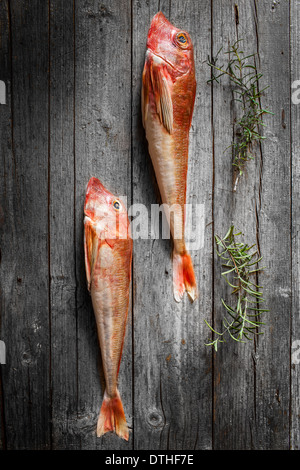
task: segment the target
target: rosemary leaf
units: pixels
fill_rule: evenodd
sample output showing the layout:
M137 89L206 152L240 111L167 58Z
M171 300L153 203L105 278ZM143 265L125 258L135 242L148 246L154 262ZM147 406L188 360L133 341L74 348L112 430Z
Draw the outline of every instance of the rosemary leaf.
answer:
M250 246L237 240L242 232L235 233L234 226L231 226L224 237L215 236L216 250L219 257L226 262L222 263L223 272L221 273L223 278L231 288L236 301L234 306L229 305L224 299L220 299L226 312L226 316L222 318L223 331L219 332L214 328L205 320L205 322L210 329L217 337L205 344L214 347L216 352L218 349L218 344L225 342L225 336L235 341L245 343L244 339L248 340L252 340L255 335L262 334L259 330L264 323L257 319L261 314L269 311L268 309L260 308L260 304L265 301L262 296L262 286L258 285L255 276L264 269L258 266L262 258L259 254L255 244ZM254 265L258 267L254 270L250 268Z
M224 150L224 152L231 147L233 161L232 163L238 174L234 186L235 191L239 178L243 174L245 165L248 161L255 158L252 152L253 144L267 138L261 134L261 127L265 125L262 119L265 114L274 114L270 111L261 107L261 98L264 91L268 89L268 85L260 90L259 83L264 74L257 71L255 59L256 54L251 54L245 55L239 44L244 40L240 39L233 44L224 53L228 60L226 65L218 65L219 58L222 48L220 48L215 57L208 57L206 62L211 69L211 79L206 83L211 83L215 82L220 84L220 79L224 76L228 77L233 87L233 98L240 108L242 112L242 117L237 121L236 132L232 144Z

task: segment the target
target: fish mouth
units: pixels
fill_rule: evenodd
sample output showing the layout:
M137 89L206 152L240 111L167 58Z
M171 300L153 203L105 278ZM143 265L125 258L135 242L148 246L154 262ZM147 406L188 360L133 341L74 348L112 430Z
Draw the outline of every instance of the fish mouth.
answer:
M149 52L153 55L166 63L175 70L178 70L172 63L163 57L156 53L150 48L147 48L147 55Z

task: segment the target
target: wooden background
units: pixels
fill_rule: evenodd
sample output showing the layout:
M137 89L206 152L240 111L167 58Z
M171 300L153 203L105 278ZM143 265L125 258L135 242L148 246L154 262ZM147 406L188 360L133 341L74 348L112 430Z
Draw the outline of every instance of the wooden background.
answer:
M299 182L300 106L292 103L292 82L300 78L300 0L160 0L0 0L0 79L7 84L7 102L0 106L0 166L1 300L0 339L6 342L7 364L0 366L1 449L300 449L299 365L293 361L294 343L300 339L299 294ZM128 444L111 434L96 439L95 428L102 399L103 376L91 302L86 288L83 253L83 206L85 189L89 176L96 176L115 194L128 196L128 202L149 205L160 202L141 122L140 102L141 80L147 32L153 15L160 9L175 25L190 32L193 40L198 85L191 134L187 202L205 204L205 248L192 252L200 293L198 301L191 305L187 298L180 304L175 303L172 293L171 244L169 240L137 240L134 245L132 299L120 375L119 386L131 432ZM216 354L204 344L210 335L204 319L217 324L223 313L220 298L229 294L220 279L220 263L213 251L213 233L224 235L232 221L242 231L248 243L258 243L267 269L261 278L270 313L265 316L265 334L257 341L242 345L225 343ZM236 113L229 84L209 86L210 70L204 60L238 38L244 38L245 52L257 52L257 66L263 74L263 85L271 85L261 101L275 113L265 120L267 137L234 194L232 160L222 152L231 143Z

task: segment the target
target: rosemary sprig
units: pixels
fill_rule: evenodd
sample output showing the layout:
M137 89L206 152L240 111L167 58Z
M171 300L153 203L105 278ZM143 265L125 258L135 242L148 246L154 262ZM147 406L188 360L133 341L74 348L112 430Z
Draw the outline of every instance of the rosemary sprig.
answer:
M245 55L240 48L241 38L228 48L230 49L224 53L229 57L226 67L218 65L219 56L222 48L218 51L217 55L213 58L208 57L207 63L212 68L212 75L208 83L215 82L220 83L219 79L225 75L228 77L233 85L233 91L234 101L240 104L241 116L237 123L237 127L233 143L223 151L232 148L233 165L237 169L238 173L234 187L236 189L239 177L243 174L245 164L249 160L254 158L253 147L254 142L258 142L266 138L261 134L261 126L264 126L262 118L264 114L274 114L268 110L261 107L261 98L262 94L268 87L259 90L259 82L263 75L262 73L257 73L255 58L256 54Z
M245 342L252 339L253 335L264 334L258 330L264 324L257 318L263 313L269 310L260 307L264 300L262 296L262 287L253 282L252 278L256 276L258 272L264 269L258 266L261 258L256 248L253 252L254 245L250 246L241 242L236 239L241 233L234 233L234 226L231 226L224 238L220 238L217 234L215 238L217 255L223 260L222 266L226 269L222 272L222 276L232 289L232 293L236 297L235 306L231 306L222 299L221 300L228 315L223 317L223 322L224 331L218 332L205 320L206 324L217 337L205 345L212 346L217 351L219 343L226 342L226 337L238 342Z

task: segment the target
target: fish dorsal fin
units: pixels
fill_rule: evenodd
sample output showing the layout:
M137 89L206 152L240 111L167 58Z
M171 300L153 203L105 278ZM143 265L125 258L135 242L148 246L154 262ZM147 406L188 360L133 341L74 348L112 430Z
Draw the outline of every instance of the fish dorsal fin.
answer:
M170 134L173 132L173 107L170 89L162 67L155 64L153 64L151 68L151 80L155 98L157 112L159 116L161 122Z
M86 220L85 223L84 239L85 257L85 264L88 287L89 291L92 283L94 269L98 255L100 245L100 241L94 226L90 220Z

